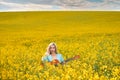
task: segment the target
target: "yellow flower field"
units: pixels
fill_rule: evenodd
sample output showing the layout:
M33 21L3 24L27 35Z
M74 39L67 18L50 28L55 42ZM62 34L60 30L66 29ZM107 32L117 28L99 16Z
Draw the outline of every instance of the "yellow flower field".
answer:
M0 80L119 80L120 78L120 27L119 29L120 23L120 19L118 16L120 13L116 12L104 12L101 14L102 12L53 12L55 13L49 12L33 12L9 13L5 12L7 13L0 13L0 48ZM40 65L41 59L45 52L46 52L46 48L50 42L54 42L56 43L58 48L58 52L62 54L63 58L66 59L70 58L76 55L80 55L80 59L75 60L71 61L64 65L60 65L60 64L56 67L46 62L46 64L44 68ZM91 17L94 17L90 20L87 19ZM101 16L99 15L103 15L103 19ZM90 13L89 15L87 14Z

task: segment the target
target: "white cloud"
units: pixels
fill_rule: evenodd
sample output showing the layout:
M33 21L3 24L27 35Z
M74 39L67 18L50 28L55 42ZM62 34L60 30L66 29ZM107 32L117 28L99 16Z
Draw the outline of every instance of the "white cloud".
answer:
M71 7L76 7L76 9L82 9L80 8L85 9L90 9L88 8L95 9L108 9L112 8L116 9L117 8L115 7L120 8L120 0L105 0L101 2L91 2L87 0L59 0L55 2L56 4L66 7L73 8Z
M2 0L0 0L0 7L3 7L1 8L3 9L0 8L0 12L1 10L8 11L32 11L47 10L113 10L120 11L120 0L105 0L102 2L91 2L87 0L50 0L52 1L52 5L51 3L49 4L46 2L47 4L40 3L38 4L30 2L25 4L24 2L24 4L20 3L14 3L9 1L9 2ZM6 8L4 10L4 7L8 7ZM47 1L48 0L44 0L46 1Z
M40 4L42 5L36 4L31 4L33 3L25 4L14 3L0 2L0 4L4 5L5 6L9 7L8 11L13 11L24 10L22 11L27 10L38 10L42 9L40 10L45 9L52 9L52 6L50 5L44 5Z

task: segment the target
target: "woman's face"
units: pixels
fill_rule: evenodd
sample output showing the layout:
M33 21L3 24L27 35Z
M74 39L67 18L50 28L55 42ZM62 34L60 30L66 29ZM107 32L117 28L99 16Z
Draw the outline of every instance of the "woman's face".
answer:
M55 45L51 45L50 48L50 52L53 53L57 50L56 49Z

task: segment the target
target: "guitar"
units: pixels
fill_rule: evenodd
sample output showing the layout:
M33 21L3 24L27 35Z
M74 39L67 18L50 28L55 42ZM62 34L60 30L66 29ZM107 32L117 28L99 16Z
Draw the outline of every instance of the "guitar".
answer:
M58 65L58 64L62 64L63 65L68 62L72 60L75 60L80 58L80 56L78 55L75 56L66 60L63 60L65 61L61 63L56 59L55 59L49 63L51 63L51 65L59 66Z

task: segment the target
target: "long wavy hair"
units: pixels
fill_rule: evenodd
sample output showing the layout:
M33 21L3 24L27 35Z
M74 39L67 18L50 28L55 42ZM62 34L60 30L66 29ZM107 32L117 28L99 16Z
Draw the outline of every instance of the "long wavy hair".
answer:
M45 54L46 55L51 55L50 48L53 44L55 47L55 52L57 55L57 47L55 43L53 42L52 42L48 45L47 50Z

